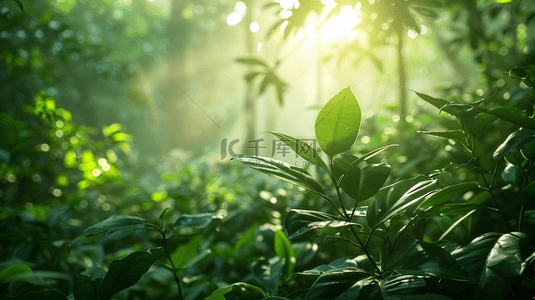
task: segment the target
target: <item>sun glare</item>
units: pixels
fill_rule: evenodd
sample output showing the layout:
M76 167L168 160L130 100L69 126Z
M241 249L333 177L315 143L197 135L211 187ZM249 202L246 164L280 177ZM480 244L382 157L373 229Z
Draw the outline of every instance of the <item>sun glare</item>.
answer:
M360 13L356 10L350 6L343 6L338 16L332 18L327 21L323 27L321 32L323 39L329 40L330 39L334 39L346 36L350 33L353 28L361 22Z

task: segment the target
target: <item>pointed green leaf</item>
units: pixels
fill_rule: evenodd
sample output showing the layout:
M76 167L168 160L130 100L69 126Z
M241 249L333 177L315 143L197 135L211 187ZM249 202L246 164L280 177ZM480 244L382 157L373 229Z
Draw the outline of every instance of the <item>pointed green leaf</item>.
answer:
M343 152L351 148L357 137L359 131L361 119L361 110L356 98L348 87L337 94L324 106L318 115L315 124L316 139L323 150L331 157L335 155Z
M244 78L246 82L251 82L255 78L263 72L251 72L246 75L245 76Z
M333 215L326 213L318 211L308 210L295 209L291 209L286 217L284 226L287 232L290 236L308 224L308 223L322 221L339 221L340 219Z
M14 0L17 4L21 10L21 12L24 12L24 7L21 1L19 0Z
M267 73L264 77L264 78L261 83L259 89L258 94L261 95L264 93L268 85L273 82L273 79L271 73Z
M286 234L281 230L277 230L275 233L274 245L275 251L280 259L284 261L284 271L282 277L285 282L292 273L293 269L294 253L292 246Z
M474 136L476 136L485 128L499 118L495 116L483 113L477 115L473 121L471 122L467 128L467 131Z
M489 110L483 110L482 112L489 114L502 119L511 123L528 129L535 130L535 117L526 115L523 111L516 108L504 107L497 107Z
M123 229L137 229L144 228L146 224L149 224L148 220L136 217L128 216L113 216L96 224L86 229L68 245L71 246L79 242L84 238L88 236L91 236L110 231L112 232L117 231Z
M306 300L330 300L335 299L359 281L370 277L370 274L362 270L354 268L347 268L342 270L337 270L328 272L322 275L314 282L307 295Z
M513 78L521 80L522 82L533 89L535 89L535 67L533 66L526 66L524 67L517 67L510 70L509 75Z
M328 272L335 271L335 270L340 271L347 268L356 268L361 269L367 271L372 275L375 271L375 270L372 264L366 255L361 255L353 258L347 257L340 258L333 261L327 265L321 265L310 270L305 270L305 271L292 274L289 279L293 278L297 276L319 276Z
M386 181L389 175L391 170L391 166L385 163L369 165L363 168L362 171L359 194L357 201L363 201L368 199L375 195L382 187ZM344 181L342 181L342 188L344 185Z
M496 160L500 160L507 155L518 151L530 142L535 139L535 131L528 129L524 128L520 128L520 129L510 134L504 142L497 149L494 153L493 156Z
M425 197L418 207L424 209L437 205L441 204L454 198L454 197L461 196L465 193L469 191L476 190L482 191L484 190L475 183L462 183L460 184L452 185L438 190L435 192Z
M358 202L368 199L377 193L383 185L390 173L391 167L385 163L370 165L360 169L355 162L359 160L357 157L346 155L341 155L334 158L333 163L333 169L336 181L341 181L341 186L344 192L345 192Z
M427 180L422 175L411 179L401 181L386 187L382 188L370 202L367 212L367 222L370 227L374 229L378 227L390 218L404 210L410 206L415 204L424 199L429 193L437 188L437 180Z
M312 192L317 194L330 201L320 184L306 171L304 169L284 163L284 162L264 157L245 156L243 157L234 158L250 167L261 172L271 175L291 183L302 187Z
M419 97L423 100L434 106L442 111L444 111L451 115L455 114L452 108L442 108L445 106L449 104L450 102L446 100L438 98L435 98L425 94L416 92L414 91L417 95Z
M122 258L114 260L110 263L110 266L106 275L102 281L99 288L99 294L100 300L108 300L115 294L137 283L153 264L165 256L165 250L161 247L157 248L152 248L145 251L136 251Z
M411 243L407 244L402 248L396 251L384 262L383 267L384 271L395 271L401 274L420 275L425 275L456 280L468 280L468 275L460 266L452 255L440 247L435 245L419 241L414 241Z
M529 237L523 233L517 232L503 234L499 233L487 233L475 239L469 244L452 252L452 254L463 268L468 272L472 281L477 287L477 291L478 299L507 299L515 295L515 285L520 283L522 276L521 274L523 262L531 253Z
M381 281L381 284L380 284L384 299L399 299L399 294L408 295L417 295L417 292L426 286L426 281L420 275L420 277L413 275L397 275L397 274L388 277ZM407 296L408 299L412 299L414 297Z
M447 131L440 132L430 131L418 131L418 133L444 138L462 141L464 140L464 133L460 130L451 130Z
M465 219L471 215L477 210L475 209L473 209L457 220L446 230L444 232L439 238L439 241L443 240L445 236L446 236L452 231Z
M285 228L289 235L289 239L291 240L308 232L315 229L327 229L338 228L348 226L354 226L363 227L360 224L343 221L332 215L326 213L307 210L300 210L292 209L286 217Z
M272 131L267 131L272 134L278 138L287 145L301 157L306 160L315 164L320 167L326 171L329 171L327 165L322 159L319 153L312 147L305 142L301 140L294 138L284 134Z
M205 213L201 214L191 215L185 214L180 216L175 222L173 228L175 230L182 228L187 227L195 229L201 229L206 227L211 224L212 221L216 219L222 219L221 215L210 213Z
M359 194L361 178L362 173L360 168L355 165L349 169L350 164L359 158L351 155L337 155L333 160L333 172L336 182L340 182L339 187L340 185L345 192L354 199L358 198Z
M259 65L264 67L269 68L267 64L261 60L256 58L251 57L249 58L238 58L237 57L236 62L244 64L255 65Z
M354 166L356 166L362 162L367 160L377 155L382 152L391 147L400 146L396 144L391 144L393 145L389 145L378 148L367 153L351 163L347 168L351 168Z

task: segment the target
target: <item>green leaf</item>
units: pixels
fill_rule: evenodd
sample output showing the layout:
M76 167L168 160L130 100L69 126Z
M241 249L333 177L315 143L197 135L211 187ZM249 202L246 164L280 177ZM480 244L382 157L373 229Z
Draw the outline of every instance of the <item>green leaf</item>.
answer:
M9 266L0 272L0 283L17 282L29 280L32 276L32 271L30 267L26 265L22 264L15 264L10 266Z
M499 118L497 117L492 115L481 113L483 114L478 114L467 127L467 131L474 136L476 136L485 128Z
M498 212L497 209L480 204L464 203L457 203L453 204L448 204L440 206L433 206L420 213L410 220L408 224L401 228L396 235L396 239L401 236L402 232L408 228L411 228L412 225L421 220L429 219L438 215L445 216L454 215L465 214L473 210L480 210L490 212ZM483 195L487 195L487 193L482 193Z
M441 204L454 198L454 197L461 196L465 193L469 191L475 190L479 190L483 191L484 190L475 183L461 183L459 184L453 185L440 189L433 193L425 197L418 207L424 209L437 205Z
M284 269L283 275L284 282L291 275L293 270L294 252L291 244L285 232L281 230L277 230L275 233L274 245L275 251L280 259L284 261Z
M271 73L267 73L262 81L260 85L258 94L261 95L264 93L267 87L270 83L273 83L273 75L272 77Z
M251 57L249 58L238 58L237 57L236 62L244 64L255 65L259 65L264 67L269 68L267 64L261 60L256 58Z
M367 212L367 224L373 229L375 229L393 216L399 213L408 207L415 204L426 197L428 193L436 189L437 187L437 180L427 180L422 175L414 178L401 181L386 187L382 188L370 202Z
M438 240L440 241L442 240L452 231L465 219L471 215L477 210L475 209L473 209L457 220L446 230L444 232L439 238Z
M128 216L114 216L102 221L86 229L68 245L70 247L81 241L84 237L96 235L104 232L108 232L112 233L120 230L127 229L129 230L133 228L136 229L144 228L148 224L149 224L148 220L136 217Z
M99 300L98 293L99 286L103 278L98 278L94 280L88 275L78 274L75 279L73 290L73 295L75 300Z
M358 158L354 156L350 155L338 155L333 160L333 172L336 182L339 183L343 190L350 196L354 199L357 199L359 195L361 178L362 172L360 168L356 165L352 165L352 162L356 161ZM350 164L352 167L350 168Z
M357 165L364 161L365 161L377 155L382 152L391 147L398 146L400 146L396 144L391 144L393 145L389 145L378 148L367 153L351 163L348 167L348 168L352 168L352 167Z
M432 131L418 131L418 133L444 138L462 141L464 140L464 133L460 130L451 130L447 131L438 132Z
M255 286L246 283L240 282L223 287L219 288L213 292L210 296L205 298L205 300L226 300L226 298L224 295L230 292L234 289L238 288L251 289L259 292L265 297L267 297L267 294L261 289Z
M440 247L435 245L415 240L411 243L406 244L403 248L395 251L383 264L384 271L395 271L401 274L408 275L425 275L456 280L468 280L468 275L460 266L452 255Z
M472 281L477 287L477 291L478 299L511 299L516 293L516 284L520 284L522 277L521 273L522 269L522 264L525 260L531 254L530 247L529 237L523 233L517 232L503 234L499 233L487 233L475 239L469 244L452 252L452 254L463 268L468 272Z
M497 107L484 112L492 115L514 124L523 127L533 130L535 130L535 120L532 116L528 116L522 111L518 109L514 108L501 107Z
M175 267L183 267L191 261L200 254L200 246L202 242L203 238L202 236L197 236L176 248L171 254L171 259L173 260Z
M354 268L348 268L341 270L337 270L328 272L320 276L314 283L310 289L306 297L307 300L330 300L335 299L358 282L359 281L370 277L370 274L362 270Z
M413 275L401 275L397 274L388 277L381 281L380 287L383 295L383 299L399 299L400 294L405 295L408 300L414 298L407 295L412 295L416 296L419 290L420 290L426 286L426 281L420 275L420 277Z
M255 222L249 229L235 244L233 248L233 252L236 253L241 249L247 245L253 244L255 241L254 236L255 238L255 233L257 226Z
M502 180L503 178L505 182L510 183L516 186L521 186L522 171L519 167L509 163L506 166L501 174Z
M453 109L448 107L444 108L442 108L450 103L450 102L446 100L438 98L435 98L425 94L416 92L417 91L412 91L416 93L418 97L434 106L442 111L444 111L451 115L455 115Z
M526 66L524 67L517 67L510 70L509 75L513 78L521 80L522 82L533 89L535 89L535 67L531 66Z
M535 131L529 129L521 128L520 129L510 134L504 142L496 150L493 155L494 159L500 160L507 155L518 151L530 142L535 139Z
M367 166L362 169L358 168L354 162L358 160L356 157L348 155L341 155L334 158L333 163L333 169L336 181L339 181L342 175L341 186L344 191L345 192L358 202L364 201L376 194L383 185L390 173L391 167L385 163L370 165Z
M278 290L278 281L282 278L283 272L284 260L280 259L279 257L275 257L269 260L262 257L253 263L251 267L251 273L253 277L261 286L265 288L271 293L276 294Z
M389 175L391 170L391 166L385 163L369 165L362 169L359 194L357 201L363 201L370 198L376 194L381 188L386 181ZM342 182L342 187L344 187L345 178Z
M175 222L173 228L176 232L177 229L186 227L196 229L201 229L206 227L211 224L212 221L216 219L222 219L221 215L210 213L205 213L201 214L191 215L185 214L180 216Z
M110 263L110 266L106 275L100 284L99 293L100 300L108 300L115 294L137 283L153 264L165 256L165 250L161 247L157 248L152 248L145 251L136 251L122 258L114 260Z
M302 228L307 224L311 222L324 221L339 221L340 219L333 215L326 213L318 211L308 210L295 209L291 209L286 217L285 222L285 229L290 236Z
M308 232L315 229L328 229L349 226L356 226L363 227L360 224L342 221L332 215L325 213L316 211L292 209L287 215L285 223L285 228L289 235L289 239L291 240Z
M375 270L372 264L366 255L361 255L353 258L347 257L340 258L333 261L327 265L321 265L312 269L292 274L289 279L293 278L297 276L316 276L316 277L331 271L337 270L339 271L348 268L356 268L361 269L367 271L371 274L373 274Z
M325 170L329 172L327 165L322 159L319 153L312 147L306 143L301 140L294 138L284 134L272 131L267 131L272 134L278 138L287 145L295 152L301 157L306 160L315 164Z
M245 76L244 78L246 82L251 82L255 78L263 72L251 72L246 75Z
M330 201L320 184L306 171L303 169L274 159L263 157L246 156L242 157L234 158L254 169L281 179L304 188Z
M21 12L24 12L24 8L22 2L19 0L14 0L17 4L21 10Z
M359 131L361 119L361 112L360 107L355 97L348 86L334 96L322 109L318 115L315 124L316 139L323 150L331 157L335 155L343 152L351 148L357 137Z

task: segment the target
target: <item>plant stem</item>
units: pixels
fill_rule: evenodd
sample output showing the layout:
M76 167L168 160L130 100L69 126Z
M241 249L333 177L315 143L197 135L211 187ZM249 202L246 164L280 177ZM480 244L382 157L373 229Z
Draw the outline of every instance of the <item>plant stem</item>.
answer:
M174 268L172 269L176 269L176 268L170 255L167 244L167 239L164 231L163 230L159 230L159 231L163 238L163 242L166 255L169 260L171 265ZM178 276L175 271L171 272L173 273L174 279L177 285L179 293L179 300L183 300L184 298L182 292L180 281L179 277Z
M482 173L481 176L487 188L487 190L491 196L494 206L498 211L499 214L509 230L511 231L512 229L507 220L500 209L499 208L499 207L493 192L492 191L486 179Z
M521 206L519 218L518 223L518 232L522 232L523 219L524 211L524 205L522 204Z
M349 226L350 229L353 234L357 240L360 247L364 252L367 257L372 263L379 275L380 276L382 277L382 273L380 269L378 268L377 264L373 258L369 253L367 249L367 241L365 245L359 237L353 226ZM337 194L342 210L342 214L341 215L346 221L347 222L351 222L351 218L353 214L349 216L346 210L341 196L340 189L337 184L337 183L333 174L330 174L331 179L335 187ZM331 171L332 173L333 165L333 161L331 157Z

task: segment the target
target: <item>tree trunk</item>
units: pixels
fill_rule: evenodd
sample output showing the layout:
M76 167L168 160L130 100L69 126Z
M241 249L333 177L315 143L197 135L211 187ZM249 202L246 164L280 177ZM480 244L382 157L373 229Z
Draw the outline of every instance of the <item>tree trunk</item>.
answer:
M246 139L243 145L243 154L254 154L254 149L250 149L247 147L252 147L253 143L250 146L248 142L256 139L256 100L253 83L252 81L246 83L245 104L244 112L245 114L245 135ZM245 1L247 6L247 10L243 24L243 26L245 33L246 52L249 57L253 55L254 47L254 36L249 27L253 19L254 0ZM252 71L250 67L248 71Z
M400 121L402 125L405 121L407 113L406 102L406 76L404 62L403 50L404 28L401 23L398 28L398 41L397 48L398 68L399 90L399 111Z

